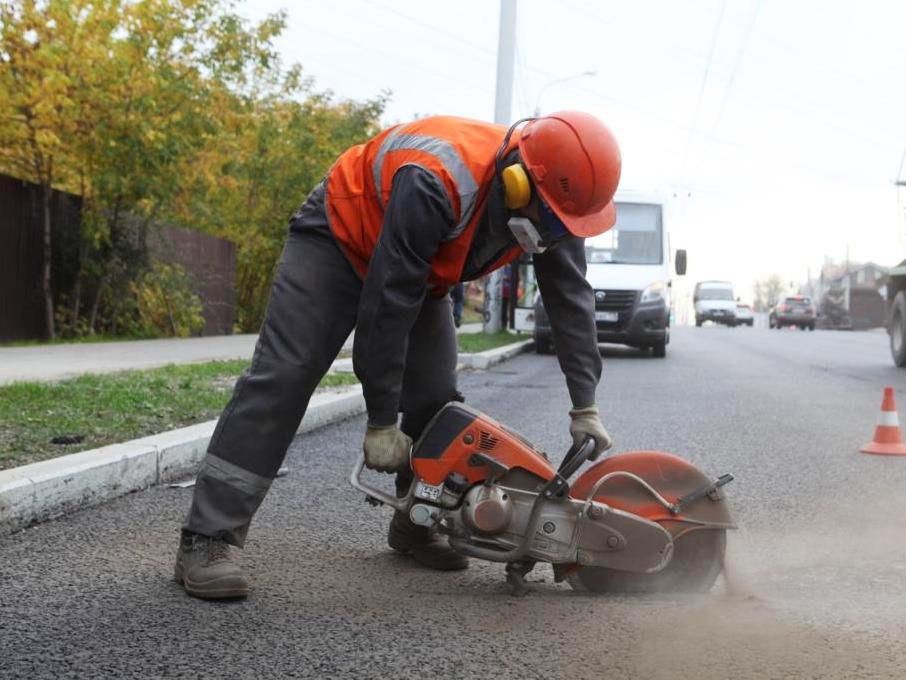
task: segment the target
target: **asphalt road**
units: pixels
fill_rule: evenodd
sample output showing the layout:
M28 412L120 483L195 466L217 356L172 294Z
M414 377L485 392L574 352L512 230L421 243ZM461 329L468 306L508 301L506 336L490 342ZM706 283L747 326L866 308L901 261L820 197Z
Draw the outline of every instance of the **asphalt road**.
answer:
M254 524L242 561L254 578L252 597L241 603L206 603L188 598L170 579L179 522L189 503L189 491L158 487L0 539L0 678L118 677L581 678L906 678L906 458L881 458L857 453L873 432L884 384L892 384L906 403L906 373L891 366L884 334L709 327L677 329L664 361L629 350L607 349L598 402L619 450L657 447L687 456L712 475L732 471L738 479L727 489L741 529L730 537L731 584L722 579L707 596L587 596L555 583L546 567L533 572L533 592L521 600L508 595L501 566L475 563L465 572L434 575L391 553L383 542L390 510L372 508L345 482L365 429L362 417L298 438L288 455L289 475L277 480ZM553 454L566 449L569 402L555 358L526 355L488 371L462 375L461 384L469 402L509 424Z

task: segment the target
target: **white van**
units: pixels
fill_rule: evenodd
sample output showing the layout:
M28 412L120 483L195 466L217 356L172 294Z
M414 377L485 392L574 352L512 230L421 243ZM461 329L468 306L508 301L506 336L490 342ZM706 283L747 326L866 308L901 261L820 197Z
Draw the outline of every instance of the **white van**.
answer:
M736 313L737 305L731 282L721 281L702 281L697 283L694 290L693 299L695 314L696 326L701 326L706 321L724 324L733 328L737 323Z
M616 343L651 350L655 357L664 357L670 337L671 301L671 257L668 227L668 202L664 198L630 192L618 192L615 198L617 218L613 228L601 235L586 239L587 278L594 290L598 342ZM549 321L539 297L535 305L535 324L534 336L537 352L551 351L552 343ZM680 250L676 252L675 268L678 275L686 274L686 251Z

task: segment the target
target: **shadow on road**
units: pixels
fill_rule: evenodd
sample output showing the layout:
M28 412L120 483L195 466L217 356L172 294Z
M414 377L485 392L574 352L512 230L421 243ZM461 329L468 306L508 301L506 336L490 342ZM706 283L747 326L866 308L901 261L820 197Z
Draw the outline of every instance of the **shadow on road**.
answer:
M651 351L621 345L599 344L598 348L602 357L609 358L646 359L653 359Z

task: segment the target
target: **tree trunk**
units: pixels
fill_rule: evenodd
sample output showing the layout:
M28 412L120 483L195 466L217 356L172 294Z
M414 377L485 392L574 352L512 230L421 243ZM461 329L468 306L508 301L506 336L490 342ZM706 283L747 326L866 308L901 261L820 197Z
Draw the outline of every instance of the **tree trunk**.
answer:
M167 311L168 319L170 323L171 330L173 337L179 337L178 330L174 319L173 312L169 297L164 292L164 297L166 305Z
M52 267L51 201L52 191L50 184L42 184L43 232L43 288L47 335L47 339L52 340L56 338L55 320L51 275Z
M98 311L100 303L101 297L105 282L105 278L103 277L99 280L92 307L89 322L88 332L90 335L94 335Z
M71 326L71 332L74 336L78 334L78 324L80 311L81 293L81 288L83 273L81 270L77 273L74 289L70 314Z

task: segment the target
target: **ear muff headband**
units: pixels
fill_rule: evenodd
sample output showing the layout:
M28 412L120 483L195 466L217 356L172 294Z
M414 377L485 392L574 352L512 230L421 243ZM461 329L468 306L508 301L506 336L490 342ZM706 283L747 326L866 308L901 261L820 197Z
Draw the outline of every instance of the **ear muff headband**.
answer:
M521 124L536 119L533 117L527 117L516 121L508 130L495 159L495 165L496 171L504 186L505 204L508 209L517 209L527 206L531 199L531 185L527 173L521 164L517 163L503 168L503 160L512 135L516 128Z

